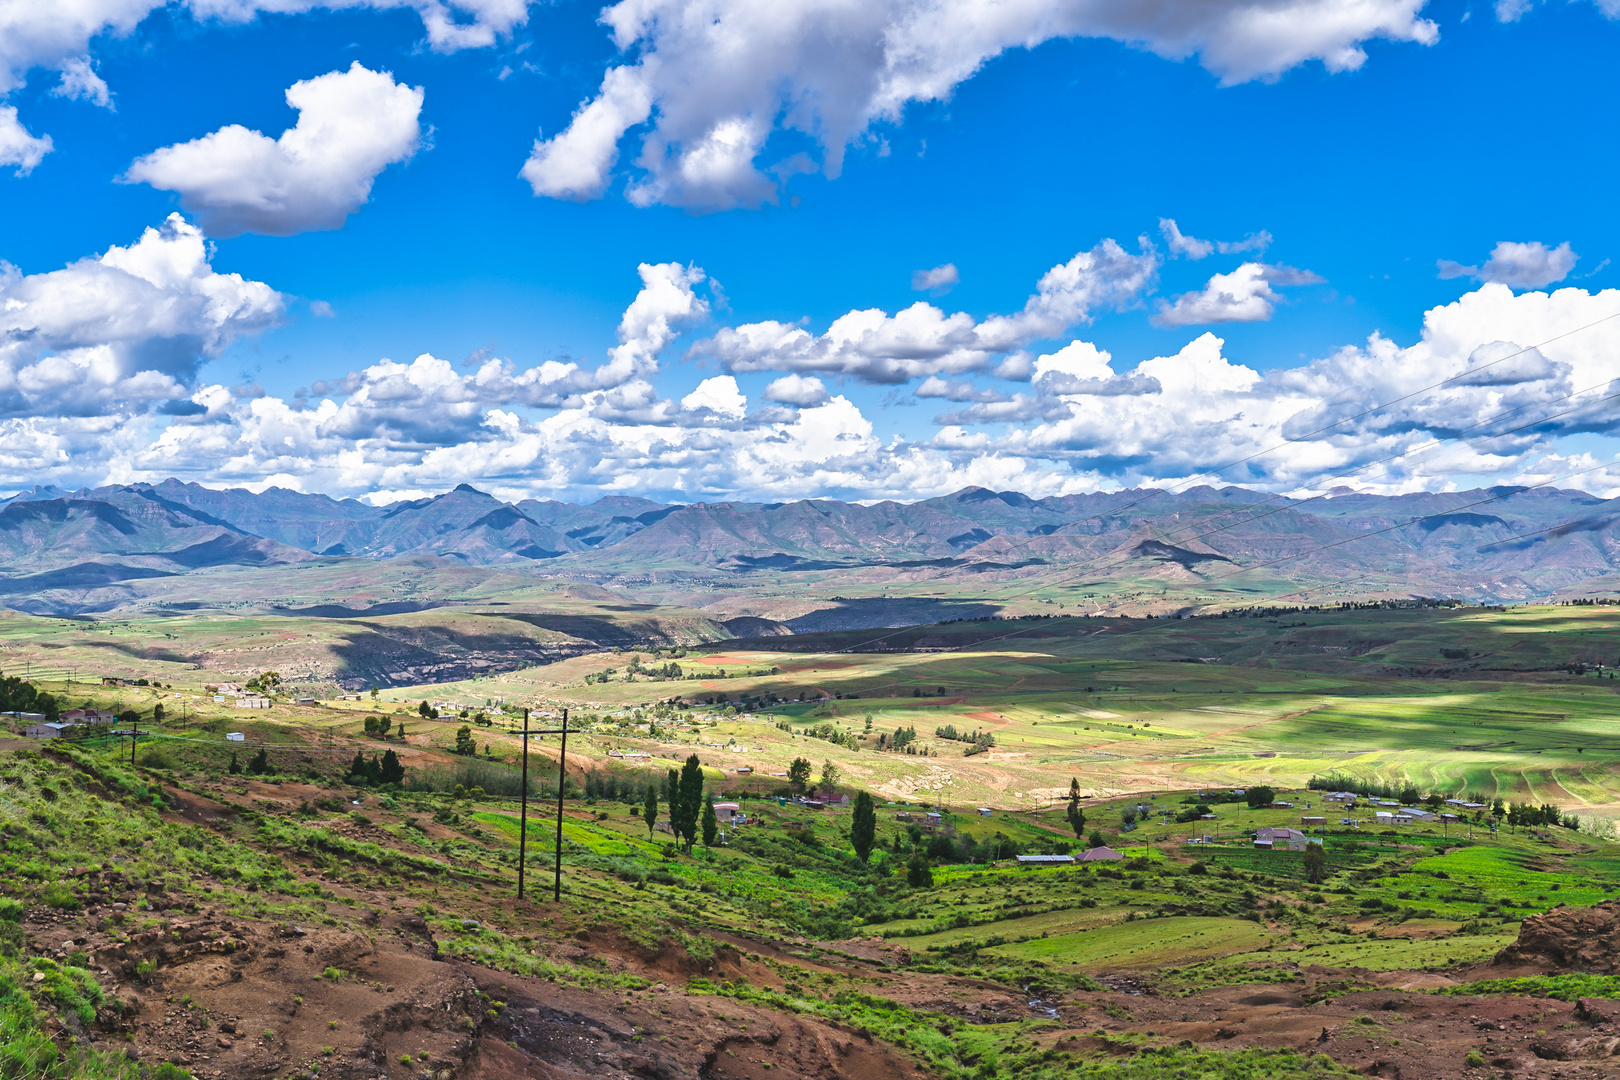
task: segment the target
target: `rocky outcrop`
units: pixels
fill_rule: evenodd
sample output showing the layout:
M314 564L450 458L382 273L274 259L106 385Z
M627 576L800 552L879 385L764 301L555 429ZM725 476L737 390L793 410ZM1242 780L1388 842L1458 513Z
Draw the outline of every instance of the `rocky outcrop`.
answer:
M1493 962L1497 966L1536 964L1567 970L1606 974L1620 973L1620 901L1606 901L1589 908L1572 908L1561 905L1547 912L1530 916L1524 920L1517 941L1498 953Z

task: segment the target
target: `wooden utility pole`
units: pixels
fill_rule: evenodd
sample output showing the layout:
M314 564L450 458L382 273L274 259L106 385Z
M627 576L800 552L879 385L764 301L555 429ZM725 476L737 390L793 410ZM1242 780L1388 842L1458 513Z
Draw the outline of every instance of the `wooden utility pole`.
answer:
M533 729L529 727L530 710L525 707L523 729L509 729L510 733L519 734L523 739L520 803L520 844L518 878L518 899L523 899L525 888L528 754L530 736L545 734L560 734L562 738L562 750L559 761L557 817L557 832L555 858L554 900L560 901L563 801L566 761L567 709L562 712L562 727L557 729Z
M135 761L136 744L140 736L152 734L151 732L140 729L138 720L132 729L126 731L114 730L108 733L116 737L127 737L131 738L130 765L134 767Z

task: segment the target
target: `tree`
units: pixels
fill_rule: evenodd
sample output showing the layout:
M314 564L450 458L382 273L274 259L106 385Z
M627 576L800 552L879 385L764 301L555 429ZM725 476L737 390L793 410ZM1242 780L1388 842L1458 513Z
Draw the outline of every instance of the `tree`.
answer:
M272 771L267 755L267 751L262 746L250 760L246 768L246 774L255 776L267 774Z
M1084 813L1080 806L1080 790L1077 778L1071 778L1071 785L1069 795L1069 803L1066 813L1066 817L1074 832L1077 839L1083 837L1086 821Z
M425 719L430 719L434 717L435 713L431 706L424 700L419 703L418 711L419 715Z
M373 685L370 690L370 696L375 706L379 700L379 686Z
M647 785L645 803L642 809L642 818L649 831L650 838L657 822L658 812L658 791L656 786L652 784Z
M232 751L228 767L228 775L241 775L242 769L239 763L236 752Z
M875 841L877 818L871 794L862 790L855 799L851 832L852 843L857 856L863 864L868 863Z
M1501 797L1496 797L1493 801L1490 810L1491 815L1500 823L1503 818L1507 815L1508 811L1506 805Z
M161 722L165 717L165 709L162 703L157 703L153 709L153 722Z
M1306 843L1303 859L1303 867L1307 881L1312 884L1319 884L1324 881L1327 875L1327 861L1324 845L1316 843Z
M663 796L664 802L670 806L673 813L673 807L678 798L679 776L679 770L672 768L667 771L665 780Z
M273 671L264 671L258 675L257 680L265 692L271 692L281 682L281 678L277 672Z
M382 716L378 718L377 731L379 736L386 738L392 726L392 719L388 716Z
M476 746L469 726L463 725L456 733L455 753L465 756L473 756L476 752Z
M702 841L705 847L712 847L717 840L719 831L718 822L714 807L713 795L704 802L701 820Z
M1262 786L1249 788L1247 792L1247 805L1252 809L1257 809L1270 805L1275 799L1275 792L1272 787Z
M379 778L383 784L401 784L405 777L405 769L392 749L388 749L383 756L379 770Z
M795 791L800 791L809 783L812 765L807 759L796 757L790 764L787 778L790 785Z
M698 756L694 753L688 757L680 772L676 798L670 807L671 824L677 836L683 840L686 850L690 851L697 835L698 821L703 803L703 774Z
M366 777L365 757L358 749L349 767L347 777L350 782L358 784L364 784Z
M1103 835L1100 831L1093 831L1090 836L1088 843L1091 848L1097 848L1105 846L1105 841Z
M841 778L841 773L838 767L829 760L823 762L819 784L824 788L831 789L837 786Z
M914 852L907 866L907 882L909 886L916 888L927 888L932 886L933 878L927 861L921 852Z
M401 722L395 730L397 737L404 743L406 736L406 730L404 724Z
M378 718L374 716L369 716L365 718L363 726L365 734L370 735L376 735L378 730Z

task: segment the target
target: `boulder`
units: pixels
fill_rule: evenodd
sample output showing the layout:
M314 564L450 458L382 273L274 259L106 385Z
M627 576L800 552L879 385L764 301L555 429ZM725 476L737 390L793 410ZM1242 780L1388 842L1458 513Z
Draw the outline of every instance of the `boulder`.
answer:
M1547 912L1529 916L1523 921L1517 941L1497 954L1493 963L1499 966L1538 964L1566 970L1606 974L1620 973L1620 901L1605 901L1590 908L1572 908L1561 905Z

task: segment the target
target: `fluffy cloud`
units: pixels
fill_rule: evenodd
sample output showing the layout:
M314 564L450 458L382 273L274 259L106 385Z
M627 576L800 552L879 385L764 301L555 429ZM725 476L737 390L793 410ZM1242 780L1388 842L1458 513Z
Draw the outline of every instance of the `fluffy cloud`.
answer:
M111 108L111 90L95 71L89 54L92 41L101 37L127 37L150 13L167 6L187 10L195 19L236 23L249 22L261 13L296 14L321 9L415 10L423 22L428 45L438 53L488 46L527 21L529 0L74 0L70 3L0 0L0 98L24 85L31 71L42 68L58 71L61 79L54 93ZM27 158L14 159L14 134L0 115L0 164L18 164ZM48 137L31 150L34 162L50 148ZM9 125L21 132L13 110Z
M1262 321L1269 320L1282 297L1272 286L1293 286L1321 283L1324 279L1309 271L1248 261L1230 273L1213 275L1203 290L1182 294L1169 303L1161 302L1160 310L1151 319L1154 325L1170 328L1188 325Z
M746 412L747 400L740 390L734 378L730 376L719 376L703 380L695 390L681 399L681 406L688 411L709 410L719 415L739 420Z
M47 68L63 72L63 85L100 83L86 60L94 38L128 36L148 14L166 5L166 0L77 0L71 3L42 3L29 0L11 0L0 4L0 95L21 87L32 69ZM248 22L262 12L289 14L324 9L415 10L423 21L430 47L442 52L489 45L527 20L528 0L265 0L183 0L175 6L188 10L198 20L216 19L230 23ZM84 79L86 71L94 83Z
M1272 236L1265 230L1247 236L1244 240L1235 242L1203 240L1183 234L1174 219L1161 218L1159 222L1161 232L1172 254L1195 260L1204 258L1218 251L1223 254L1230 254L1251 251L1263 252L1272 242Z
M12 166L16 175L21 176L31 172L53 148L52 140L48 135L36 138L21 125L15 106L0 105L0 167Z
M202 234L175 214L159 228L148 228L138 242L126 247L111 246L102 257L82 260L58 271L26 276L8 264L0 264L0 416L45 413L88 415L139 408L140 403L185 396L201 361L218 355L237 338L265 330L282 319L285 299L268 285L213 271Z
M59 84L52 92L55 96L85 100L104 108L112 108L111 94L108 86L95 70L89 57L85 56L68 60L61 67Z
M1094 310L1128 305L1153 285L1159 257L1146 245L1140 255L1131 255L1110 238L1046 272L1020 312L976 321L967 313L948 314L923 301L890 315L878 309L855 310L837 318L823 335L813 335L800 325L769 321L728 328L692 346L688 356L713 357L734 373L774 370L847 374L870 383L893 384L937 374L959 374L987 369L990 358L1035 341L1050 338L1088 320Z
M1118 40L1176 60L1194 56L1226 84L1273 78L1299 64L1319 59L1329 71L1354 70L1366 60L1361 44L1371 38L1432 44L1439 36L1434 22L1417 17L1423 0L1303 0L1283 6L1266 0L1170 0L1154 5L1033 0L987 6L977 0L881 0L853 5L837 0L622 0L602 12L617 47L633 60L607 70L597 95L580 106L564 130L537 141L523 173L538 195L575 199L596 198L607 189L624 135L649 122L627 195L636 204L664 203L707 211L775 202L782 177L817 168L801 153L760 164L775 128L798 132L820 145L820 171L838 176L846 149L877 122L898 122L909 103L945 100L990 59L1011 48L1030 48L1054 38L1097 37Z
M959 283L960 278L958 270L954 264L948 263L930 269L914 271L912 278L912 290L917 291L926 291L936 295L942 295Z
M299 112L298 123L276 139L234 124L190 142L166 147L136 160L122 179L180 193L182 206L197 215L210 236L228 237L251 231L284 237L309 230L338 228L368 200L374 179L387 165L409 159L419 146L423 89L396 84L389 73L371 71L355 61L350 68L295 83L286 93L287 103Z
M966 425L1013 421L1025 424L982 442L981 452L1045 461L1068 460L1075 470L1132 484L1189 478L1225 462L1251 459L1221 479L1290 490L1392 455L1400 457L1354 478L1358 486L1389 491L1443 488L1460 476L1476 482L1510 479L1556 450L1558 437L1581 433L1614 433L1620 422L1602 399L1620 376L1620 320L1597 321L1620 308L1620 290L1594 294L1575 289L1516 295L1505 285L1492 284L1427 314L1421 339L1405 348L1381 336L1300 367L1262 373L1225 357L1223 340L1207 332L1173 355L1154 358L1116 376L1108 354L1083 341L1035 360L1034 395L1017 395L1009 402L975 406L940 418L955 439Z
M610 353L597 368L553 361L526 368L486 356L465 370L427 354L407 363L383 360L287 401L253 388L197 384L197 363L280 317L284 300L266 286L211 271L201 233L175 218L135 243L49 274L0 278L0 485L155 480L174 475L218 485L275 482L338 494L413 495L468 481L504 495L585 498L617 492L692 498L917 498L975 483L1039 494L1174 482L1238 460L1220 479L1285 490L1340 483L1341 472L1364 489L1398 491L1505 482L1564 473L1566 435L1613 436L1620 422L1603 401L1620 376L1619 291L1520 292L1493 282L1425 315L1422 337L1405 346L1378 335L1300 366L1260 372L1206 332L1176 351L1125 367L1093 343L1077 340L1038 355L1019 353L1028 385L1009 395L944 370L923 374L918 396L953 403L933 434L914 441L874 428L878 415L803 373L784 374L763 390L769 407L754 412L735 374L716 374L660 391L681 376L659 370L661 352L707 311L701 270L673 263L644 265ZM1050 310L1060 289L1054 283L1021 312ZM986 324L962 316L961 333L976 336Z
M764 392L766 400L797 406L811 406L823 404L831 398L820 378L802 376L794 374L781 377L768 384Z
M1439 260L1438 265L1440 278L1470 277L1481 281L1505 284L1515 288L1534 289L1564 280L1573 269L1578 259L1567 241L1551 249L1541 242L1518 243L1504 241L1498 243L1483 267L1465 266L1449 260Z

